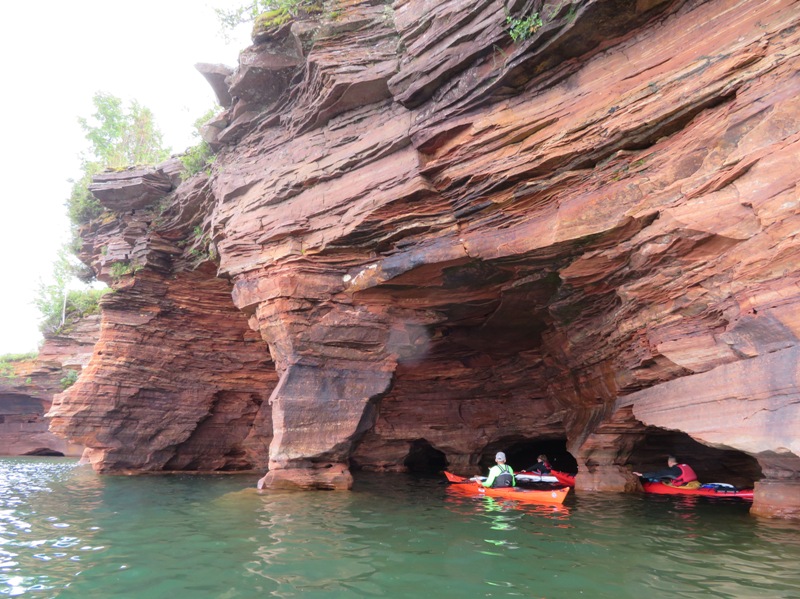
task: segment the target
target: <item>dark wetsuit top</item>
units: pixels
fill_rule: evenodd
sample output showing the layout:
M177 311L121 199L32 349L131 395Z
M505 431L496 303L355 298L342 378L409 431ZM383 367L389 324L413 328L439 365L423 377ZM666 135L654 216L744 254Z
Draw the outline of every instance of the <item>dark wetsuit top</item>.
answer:
M528 469L529 472L533 472L541 474L550 474L551 470L545 463L541 462L537 462L536 464Z

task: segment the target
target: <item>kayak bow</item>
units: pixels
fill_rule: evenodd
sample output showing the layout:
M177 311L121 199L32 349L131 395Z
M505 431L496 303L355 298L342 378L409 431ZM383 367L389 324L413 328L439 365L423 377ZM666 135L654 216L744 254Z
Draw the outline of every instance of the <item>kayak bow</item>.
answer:
M492 488L487 488L476 482L466 478L455 475L449 472L444 471L449 482L454 483L450 488L457 491L477 496L486 496L525 502L545 504L562 504L568 493L568 488L542 490L526 489L518 487Z

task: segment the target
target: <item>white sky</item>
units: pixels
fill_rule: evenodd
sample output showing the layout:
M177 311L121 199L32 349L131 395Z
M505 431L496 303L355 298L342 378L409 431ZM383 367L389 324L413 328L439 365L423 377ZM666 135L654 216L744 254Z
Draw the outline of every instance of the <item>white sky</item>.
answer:
M39 314L32 302L40 281L49 280L58 248L69 239L69 225L64 204L71 187L67 180L80 176L79 154L87 145L76 118L93 114L92 96L98 91L108 92L128 102L134 99L152 110L167 146L177 153L196 143L192 136L194 121L216 104L212 89L192 65L202 62L236 65L238 52L249 43L246 29L237 33L238 40L228 43L224 40L213 7L229 8L243 4L245 0L141 0L121 3L112 0L40 0L34 3L8 2L0 10L0 51L5 67L0 94L0 308L0 354L35 351L41 339L38 329Z

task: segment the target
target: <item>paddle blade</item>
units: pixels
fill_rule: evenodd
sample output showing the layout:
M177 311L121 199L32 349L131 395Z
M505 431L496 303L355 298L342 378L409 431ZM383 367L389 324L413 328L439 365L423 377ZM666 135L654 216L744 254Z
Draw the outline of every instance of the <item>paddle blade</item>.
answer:
M444 473L448 481L452 483L459 483L468 482L468 479L458 476L447 471L444 472Z

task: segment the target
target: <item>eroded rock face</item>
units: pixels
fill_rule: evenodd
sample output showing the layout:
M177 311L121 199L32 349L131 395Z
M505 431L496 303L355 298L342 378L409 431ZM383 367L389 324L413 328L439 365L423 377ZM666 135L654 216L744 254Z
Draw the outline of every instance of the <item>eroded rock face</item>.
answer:
M250 384L271 390L271 422L247 437L270 443L268 485L335 488L350 486L348 465L401 471L412 448L432 447L456 470L476 470L486 452L524 440L563 440L579 464L578 489L635 489L631 468L643 459L636 448L653 428L680 430L704 444L752 457L762 469L755 512L792 515L800 505L783 491L799 479L797 377L780 375L798 346L798 178L800 154L800 14L791 0L767 3L744 0L604 2L590 0L536 4L544 25L516 44L507 34L506 13L523 18L533 3L405 0L386 7L346 2L334 21L324 16L260 34L229 81L232 105L213 121L208 135L219 152L211 177L192 178L172 192L166 214L121 215L87 230L87 255L101 273L121 258L140 265L133 304L123 295L114 303L116 318L149 318L173 289L188 300L201 281L219 276L219 308L225 284L238 311L223 311L225 319L246 319L268 345L277 379L251 373ZM78 390L65 396L57 428L93 446L100 469L122 450L106 415L90 424L90 396L99 392L108 415L131 409L146 385L138 373L128 394ZM181 394L179 424L159 443L117 462L150 469L183 464L174 451L213 400L205 393ZM121 380L142 369L176 394L168 373L142 353L127 351L124 362L94 355L92 385L100 386L110 367ZM217 272L193 270L191 252L211 248ZM216 365L202 369L206 386L230 377ZM182 330L198 317L189 314L166 330ZM265 395L254 419L267 421ZM781 422L766 420L774 409Z
M200 269L167 279L152 271L144 271L118 284L115 293L104 298L102 331L93 357L82 377L64 395L57 397L49 414L52 431L87 446L85 457L101 472L122 472L148 470L246 470L266 467L263 439L271 437L270 421L259 412L269 409L266 400L276 379L266 349L256 334L248 329L245 317L231 306L229 286ZM256 440L247 438L255 432Z
M52 334L47 337L36 358L15 363L13 376L0 378L0 455L10 456L27 455L61 455L74 457L82 455L84 447L57 435L50 431L45 415L52 405L53 398L62 392L71 371L79 375L91 358L99 333L100 315L91 315L71 322L57 334Z

